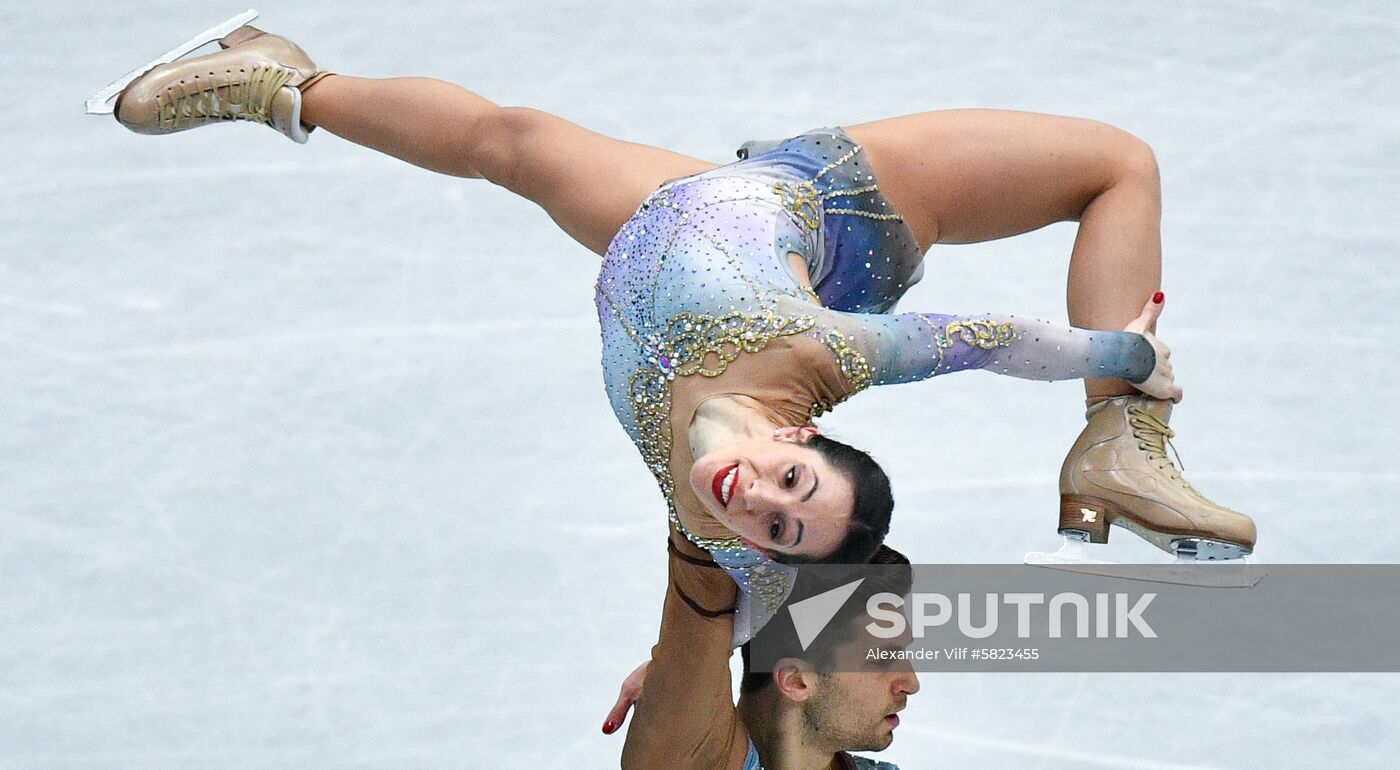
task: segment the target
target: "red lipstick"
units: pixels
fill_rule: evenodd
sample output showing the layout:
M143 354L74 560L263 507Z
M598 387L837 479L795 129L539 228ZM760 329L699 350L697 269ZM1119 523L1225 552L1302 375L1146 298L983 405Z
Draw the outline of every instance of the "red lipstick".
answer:
M717 502L723 507L728 507L723 496L723 482L730 472L738 468L738 464L736 463L720 469L715 475L712 481L712 492ZM736 471L735 476L734 484L738 484L738 476ZM733 490L731 486L731 496Z

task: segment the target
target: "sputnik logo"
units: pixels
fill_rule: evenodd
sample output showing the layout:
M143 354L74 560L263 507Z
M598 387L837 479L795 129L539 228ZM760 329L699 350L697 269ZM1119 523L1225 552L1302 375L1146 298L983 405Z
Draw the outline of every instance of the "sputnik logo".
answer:
M817 637L864 580L863 578L789 605L788 607L800 645L804 653L812 641Z

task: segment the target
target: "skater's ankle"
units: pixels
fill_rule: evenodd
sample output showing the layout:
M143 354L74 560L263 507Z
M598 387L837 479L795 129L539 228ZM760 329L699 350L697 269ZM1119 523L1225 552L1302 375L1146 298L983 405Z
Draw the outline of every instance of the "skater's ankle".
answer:
M314 74L296 88L302 93L304 98L313 87L329 77L334 77L336 73L326 71L322 71Z
M1134 394L1128 393L1121 394L1088 396L1085 400L1085 408L1091 408L1102 403Z
M316 117L319 113L319 98L310 94L311 89L336 73L322 71L315 74L297 87L302 96L302 106L300 120L308 129L319 125Z

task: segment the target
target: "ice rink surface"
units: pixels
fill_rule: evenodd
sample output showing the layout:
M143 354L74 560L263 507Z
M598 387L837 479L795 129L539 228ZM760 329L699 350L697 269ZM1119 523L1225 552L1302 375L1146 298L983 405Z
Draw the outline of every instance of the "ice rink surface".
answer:
M531 205L483 182L435 176L320 133L304 148L258 126L220 126L162 139L130 135L109 119L82 116L82 100L116 76L243 7L205 1L60 4L9 0L0 7L0 64L8 77L0 195L0 767L468 767L595 768L615 766L623 738L598 732L619 683L653 644L664 583L664 505L603 397L591 293L597 262ZM294 38L327 70L368 75L427 74L468 85L498 102L540 107L606 133L727 163L740 141L930 109L983 105L1094 117L1130 130L1153 145L1163 172L1166 313L1161 327L1187 395L1173 422L1188 476L1206 494L1255 516L1268 562L1394 562L1400 550L1397 504L1397 214L1400 186L1400 13L1394 3L1208 2L1160 3L371 3L263 5L260 25ZM1400 746L1397 675L925 675L886 758L909 770L933 767L1389 767ZM899 502L890 542L919 562L1018 562L1026 550L1053 547L1058 464L1083 423L1079 383L1030 383L975 373L862 394L823 423L886 464ZM932 250L928 278L901 303L904 310L1019 313L1061 321L1071 224L1005 241ZM1157 559L1157 552L1119 532L1114 557Z

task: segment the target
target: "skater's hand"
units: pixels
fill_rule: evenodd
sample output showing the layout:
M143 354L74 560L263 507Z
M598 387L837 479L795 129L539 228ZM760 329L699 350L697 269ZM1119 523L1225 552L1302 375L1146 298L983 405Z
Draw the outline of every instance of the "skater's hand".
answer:
M1163 309L1165 297L1159 293L1149 299L1139 317L1127 325L1123 331L1141 334L1155 350L1155 367L1147 379L1133 386L1149 396L1178 403L1182 400L1183 390L1175 384L1170 358L1171 350L1155 336L1149 329L1154 326Z
M624 679L616 702L610 711L605 721L602 729L605 734L611 734L617 731L625 721L627 714L640 696L650 660L643 663Z

